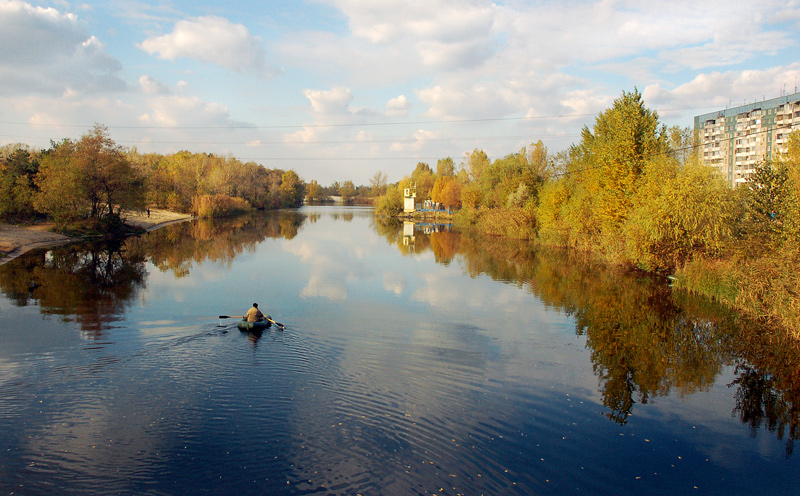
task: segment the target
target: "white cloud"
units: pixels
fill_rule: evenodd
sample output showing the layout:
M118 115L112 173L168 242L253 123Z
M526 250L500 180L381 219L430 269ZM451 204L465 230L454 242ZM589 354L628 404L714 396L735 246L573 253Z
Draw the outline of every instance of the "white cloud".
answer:
M600 94L592 90L575 90L565 94L560 103L564 109L566 109L568 114L572 114L576 116L581 116L599 113L605 108L611 105L613 98L606 95Z
M444 42L461 41L485 36L490 32L493 21L494 6L490 2L455 0L386 0L379 2L366 2L362 0L333 0L332 2L348 17L351 30L357 36L363 37L376 44L388 44L408 37L419 40L438 40Z
M265 54L260 38L252 35L246 27L241 24L235 24L223 18L214 16L205 16L176 22L171 33L165 35L151 37L136 46L151 55L156 54L158 58L173 61L179 58L184 58L217 64L237 72L251 72L261 75L266 75L268 71Z
M18 0L11 0L0 3L0 46L4 46L0 53L0 63L7 64L37 65L50 61L54 57L70 57L76 47L87 40L87 35L74 14L60 12L53 8L36 7Z
M386 116L401 117L407 116L411 107L411 103L405 95L401 95L391 99L387 102L386 107Z
M141 122L157 126L174 127L229 127L244 124L233 121L229 109L223 104L205 101L197 97L190 96L166 95L149 98L145 103L150 110L139 118Z
M475 83L469 82L463 83L459 80L449 80L438 85L416 91L417 97L430 108L425 115L435 118L487 118L500 117L519 112L527 106L529 99L524 92L517 91L509 87L508 82L498 81L484 81Z
M408 284L405 273L388 271L383 274L383 286L386 291L399 295L403 294Z
M410 152L408 151L416 152L421 151L426 145L428 141L435 140L442 137L442 134L438 132L426 130L418 130L412 133L413 140L399 141L392 143L391 148L392 151L401 152Z
M699 74L693 79L672 89L665 88L660 84L648 85L642 92L644 100L648 105L675 109L689 109L698 115L707 111L750 103L780 95L785 91L789 93L795 92L797 83L800 79L800 61L790 65L761 70L715 72ZM710 109L696 108L696 102L704 102ZM691 125L688 120L685 125Z
M160 82L155 80L152 76L146 75L142 75L139 79L139 86L142 92L146 94L165 94L169 92L165 86Z
M37 92L59 94L71 87L91 92L124 91L128 86L116 75L122 68L120 62L106 52L103 44L95 36L90 36L74 14L61 12L53 8L36 7L18 0L8 0L0 4L0 61L0 87L7 93L24 93Z
M320 114L342 114L348 112L348 108L353 99L352 91L348 88L339 87L328 90L315 90L307 89L302 92L310 101L313 111Z

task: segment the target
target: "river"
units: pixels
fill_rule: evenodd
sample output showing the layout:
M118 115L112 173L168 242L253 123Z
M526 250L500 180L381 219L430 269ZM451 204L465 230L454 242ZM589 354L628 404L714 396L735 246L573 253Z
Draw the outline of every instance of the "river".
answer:
M532 253L523 244L495 239L468 239L445 226L383 223L366 207L308 207L222 222L185 221L114 245L76 245L31 252L0 267L0 494L51 495L65 494L410 495L567 495L796 494L800 461L792 446L800 434L800 353L781 336L708 301L672 291L666 281L597 266L564 253ZM253 334L237 330L236 319L218 316L244 314L254 301L284 327Z

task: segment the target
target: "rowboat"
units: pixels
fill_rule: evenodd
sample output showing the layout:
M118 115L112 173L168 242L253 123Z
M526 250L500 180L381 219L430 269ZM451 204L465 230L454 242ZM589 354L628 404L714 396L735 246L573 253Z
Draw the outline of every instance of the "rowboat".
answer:
M270 316L266 316L264 320L252 322L249 322L245 319L240 320L237 324L238 329L241 331L247 332L262 331L268 328L272 325L271 318Z

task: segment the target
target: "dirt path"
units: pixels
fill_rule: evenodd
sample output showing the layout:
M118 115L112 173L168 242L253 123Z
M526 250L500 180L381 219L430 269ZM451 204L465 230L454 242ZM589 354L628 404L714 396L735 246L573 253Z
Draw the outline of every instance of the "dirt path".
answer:
M21 227L0 223L0 265L5 263L30 250L41 247L55 246L73 242L77 240L61 234L49 231L56 225L52 223L44 223L31 226ZM175 222L191 219L189 215L151 208L149 217L147 212L134 212L123 214L123 218L126 223L151 231Z

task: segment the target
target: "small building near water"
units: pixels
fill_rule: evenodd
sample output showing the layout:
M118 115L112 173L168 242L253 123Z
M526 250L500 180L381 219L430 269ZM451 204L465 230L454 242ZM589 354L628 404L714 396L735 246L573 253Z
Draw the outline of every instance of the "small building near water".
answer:
M416 186L414 185L404 189L404 213L411 213L415 212Z

